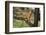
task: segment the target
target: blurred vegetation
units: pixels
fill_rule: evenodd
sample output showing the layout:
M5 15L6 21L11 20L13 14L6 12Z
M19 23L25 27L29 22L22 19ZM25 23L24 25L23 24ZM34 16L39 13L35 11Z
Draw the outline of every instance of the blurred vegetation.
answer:
M25 21L21 20L14 19L13 23L13 27L16 28L26 27L30 27L29 26Z

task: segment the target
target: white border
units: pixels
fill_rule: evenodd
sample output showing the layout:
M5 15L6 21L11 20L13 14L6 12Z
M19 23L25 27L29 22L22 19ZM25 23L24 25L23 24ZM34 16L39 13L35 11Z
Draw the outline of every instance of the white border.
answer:
M38 5L28 4L24 4L14 3L10 3L9 6L9 10L10 8L9 13L9 20L10 18L9 23L9 32L16 32L27 31L32 31L43 30L43 5ZM13 7L29 7L36 8L40 8L40 27L33 27L21 28L13 28Z

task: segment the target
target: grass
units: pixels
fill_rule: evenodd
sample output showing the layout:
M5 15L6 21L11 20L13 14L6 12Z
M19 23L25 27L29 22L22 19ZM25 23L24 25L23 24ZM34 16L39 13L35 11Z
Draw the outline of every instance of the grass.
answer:
M25 21L21 20L13 19L13 28L20 28L25 27L29 27L29 26Z

